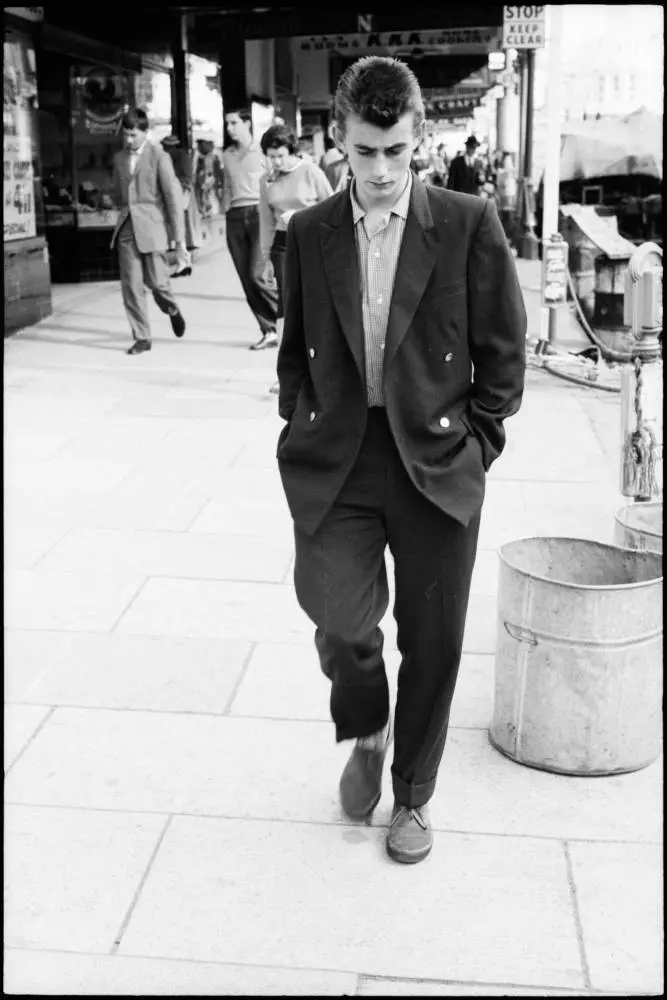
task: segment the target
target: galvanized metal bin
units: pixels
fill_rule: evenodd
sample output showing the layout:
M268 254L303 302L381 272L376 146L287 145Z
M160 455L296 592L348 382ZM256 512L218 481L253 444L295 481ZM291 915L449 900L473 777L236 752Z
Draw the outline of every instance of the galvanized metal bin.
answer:
M652 501L629 504L617 511L614 516L614 542L621 547L644 551L649 551L662 554L663 548L662 538L663 532L662 522L663 518L663 502Z
M628 550L588 540L541 537L516 541L501 547L495 673L495 705L489 740L500 751L517 762L550 771L576 775L605 775L636 770L653 762L660 753L662 709L662 560L660 554Z

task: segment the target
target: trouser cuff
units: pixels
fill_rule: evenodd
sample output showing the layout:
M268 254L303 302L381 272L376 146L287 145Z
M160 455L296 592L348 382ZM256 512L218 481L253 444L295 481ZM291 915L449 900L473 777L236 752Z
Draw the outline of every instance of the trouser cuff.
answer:
M417 808L428 803L435 791L436 779L420 784L409 784L394 774L392 769L392 783L395 801L398 805L410 808Z

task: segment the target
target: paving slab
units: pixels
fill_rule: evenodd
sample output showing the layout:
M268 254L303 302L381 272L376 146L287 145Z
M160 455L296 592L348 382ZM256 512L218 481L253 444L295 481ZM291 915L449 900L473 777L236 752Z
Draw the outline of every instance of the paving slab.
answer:
M660 844L662 833L661 799L662 765L661 759L649 767L631 774L591 778L559 775L521 765L499 753L488 741L488 733L482 730L452 729L449 734L439 774L437 792L433 800L432 816L434 824L443 829L468 830L504 835L521 835L604 841L624 840ZM388 822L389 799L386 795L377 816L378 822Z
M77 524L74 516L65 514L43 514L37 522L31 511L21 507L17 500L16 491L11 491L10 495L5 497L4 514L4 563L5 567L18 570L30 570Z
M148 712L130 712L57 708L7 778L6 794L8 802L113 809L335 823L345 822L337 798L338 780L351 748L348 743L335 744L332 723ZM491 747L483 730L450 729L431 810L434 826L444 831L474 831L491 835L659 843L661 835L660 791L662 775L659 763L633 775L583 779L537 771L512 762ZM392 802L390 770L385 768L382 800L373 817L374 825L388 825Z
M47 707L20 704L22 705L5 705L4 718L4 765L5 773L14 765L20 753L24 750L49 714L51 710Z
M6 700L29 705L63 706L189 713L218 714L224 712L238 682L251 650L251 644L227 640L192 639L74 633L9 631L5 648L5 678ZM42 639L41 643L29 640Z
M233 638L249 641L306 642L312 640L313 626L297 603L292 585L260 583L238 583L160 578L148 580L141 593L120 620L116 630L122 633L219 638Z
M141 530L128 531L75 528L52 547L39 564L41 570L53 572L93 572L97 574L145 574L154 577L174 577L227 580L252 580L260 582L281 582L291 560L292 546L290 540L224 534L199 534L184 532L165 532Z
M592 985L601 992L610 989L645 990L648 995L664 994L664 903L663 898L664 876L663 853L660 845L584 843L572 843L569 847L574 882Z
M110 952L165 827L165 817L79 810L5 806L4 826L5 840L5 947L42 948L95 953Z
M12 628L108 632L112 629L125 609L142 587L144 580L142 576L107 574L103 576L92 573L47 573L34 570L7 570L5 576L5 626Z
M564 853L560 844L437 834L434 850L425 863L414 868L390 864L386 856L383 831L367 828L183 818L172 822L118 949L121 955L167 955L206 961L242 961L251 952L257 963L409 977L418 973L431 978L479 979L481 970L490 981L547 982L566 987L584 986ZM234 914L221 932L221 914Z
M353 974L239 964L208 963L162 959L131 958L118 955L85 955L9 948L4 955L4 984L6 993L35 995L128 996L356 996L357 977Z
M231 707L230 714L236 716L282 719L324 721L330 721L329 704L330 683L322 674L314 644L301 646L261 643L255 647ZM450 725L454 728L486 728L491 723L494 687L494 656L464 653L451 710ZM395 650L387 650L385 656L392 706L395 700L400 654Z
M159 531L186 531L193 522L206 502L207 494L194 488L190 492L184 489L159 491L150 483L131 491L127 486L102 494L86 489L35 492L26 490L5 489L6 521L12 524L11 537L8 541L17 557L26 561L37 547L40 556L44 552L41 543L45 526L59 522L82 527L116 529L149 529ZM30 540L31 526L34 526L35 540Z
M543 986L519 987L511 984L501 985L480 982L476 984L410 979L399 980L386 978L361 978L357 996L475 996L479 997L500 996L548 997L587 996L597 995L587 990L548 989Z

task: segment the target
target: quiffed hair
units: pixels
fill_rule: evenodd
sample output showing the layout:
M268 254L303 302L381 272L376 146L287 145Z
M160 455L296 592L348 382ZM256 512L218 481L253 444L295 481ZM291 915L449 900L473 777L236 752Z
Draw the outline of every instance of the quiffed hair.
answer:
M337 127L341 133L345 132L347 118L353 114L370 124L387 129L393 127L402 116L410 112L414 114L415 129L421 125L425 117L424 104L418 80L410 68L399 60L388 57L371 56L361 58L345 70L338 83L335 97L334 114Z
M273 125L264 133L261 139L260 144L263 153L266 155L269 149L277 149L282 147L286 147L291 155L295 154L297 150L297 139L294 130L285 125Z
M128 130L132 130L136 128L144 132L148 130L149 126L149 121L146 112L141 108L131 108L123 115L122 122L122 128Z

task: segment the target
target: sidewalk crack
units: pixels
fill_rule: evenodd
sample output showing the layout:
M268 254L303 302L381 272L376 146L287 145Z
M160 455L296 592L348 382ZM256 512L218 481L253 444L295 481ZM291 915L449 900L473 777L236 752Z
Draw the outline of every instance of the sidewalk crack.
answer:
M144 886L156 860L157 856L173 818L171 814L168 815L164 826L160 834L145 871L140 881L121 926L110 951L110 955L114 955L118 952L122 939L137 905Z
M585 990L593 990L589 965L586 950L583 926L579 905L573 865L568 840L562 841L565 856L568 882L578 944Z

